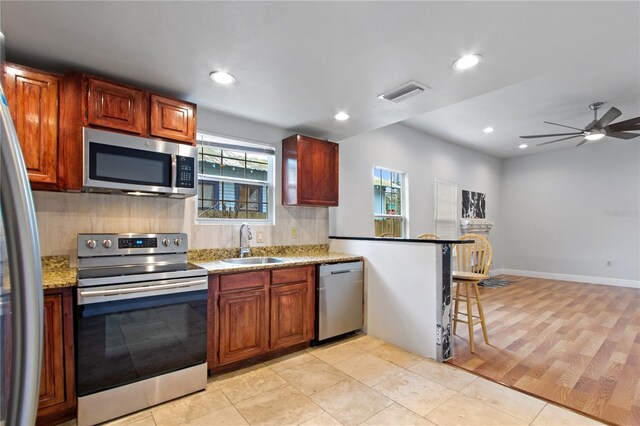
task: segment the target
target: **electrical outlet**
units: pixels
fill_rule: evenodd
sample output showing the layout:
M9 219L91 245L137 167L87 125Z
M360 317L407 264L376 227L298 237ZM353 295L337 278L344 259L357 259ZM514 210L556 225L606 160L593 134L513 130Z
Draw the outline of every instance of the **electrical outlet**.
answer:
M259 243L263 243L263 233L262 231L258 231L257 233L256 242Z
M612 265L612 261L611 260L607 260L606 262L606 266L609 267L613 266Z
M291 230L291 238L293 239L297 239L298 237L298 232L297 227L292 227Z

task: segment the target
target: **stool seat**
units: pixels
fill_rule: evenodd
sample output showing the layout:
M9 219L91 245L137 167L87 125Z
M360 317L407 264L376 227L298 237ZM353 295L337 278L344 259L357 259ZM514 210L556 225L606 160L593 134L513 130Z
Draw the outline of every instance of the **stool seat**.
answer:
M452 271L452 276L454 280L462 280L479 281L490 278L487 274L483 274L470 272L458 271Z

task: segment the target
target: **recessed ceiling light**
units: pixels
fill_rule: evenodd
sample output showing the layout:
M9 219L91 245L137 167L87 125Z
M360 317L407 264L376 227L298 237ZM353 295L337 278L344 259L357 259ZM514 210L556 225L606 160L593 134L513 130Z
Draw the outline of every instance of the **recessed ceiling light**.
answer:
M333 117L337 120L342 121L348 120L350 117L350 115L348 113L344 112L339 112Z
M487 127L483 129L483 132L486 133L491 133L495 130L494 129L493 127Z
M223 71L215 71L210 73L210 78L214 81L219 84L228 85L233 83L237 80L236 79L233 75Z
M586 135L585 138L586 139L590 141L595 141L600 139L604 137L605 135L604 133L594 132L591 133Z
M456 60L452 65L453 68L457 70L464 70L472 68L477 65L480 61L482 57L476 54L469 54L471 55L466 55Z
M522 144L517 148L522 149L524 149L528 147L528 145L526 144Z

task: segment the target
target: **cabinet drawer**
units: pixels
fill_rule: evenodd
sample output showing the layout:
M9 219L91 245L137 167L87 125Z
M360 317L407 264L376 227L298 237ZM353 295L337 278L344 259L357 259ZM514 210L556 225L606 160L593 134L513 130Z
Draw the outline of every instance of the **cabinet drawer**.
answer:
M257 272L238 273L226 275L221 275L220 277L219 292L226 292L238 290L261 288L265 287L269 281L269 271L255 271Z
M271 281L272 285L286 284L307 281L308 275L309 267L301 267L297 268L294 268L278 270L272 270L272 277Z

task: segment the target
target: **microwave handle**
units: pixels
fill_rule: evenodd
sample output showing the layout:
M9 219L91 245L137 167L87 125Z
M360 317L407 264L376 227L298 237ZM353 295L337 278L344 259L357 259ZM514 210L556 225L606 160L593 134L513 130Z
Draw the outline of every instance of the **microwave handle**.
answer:
M172 179L172 188L176 188L177 186L177 179L178 181L177 172L177 157L176 153L171 155L172 159L172 165L171 170L172 176L171 181Z

